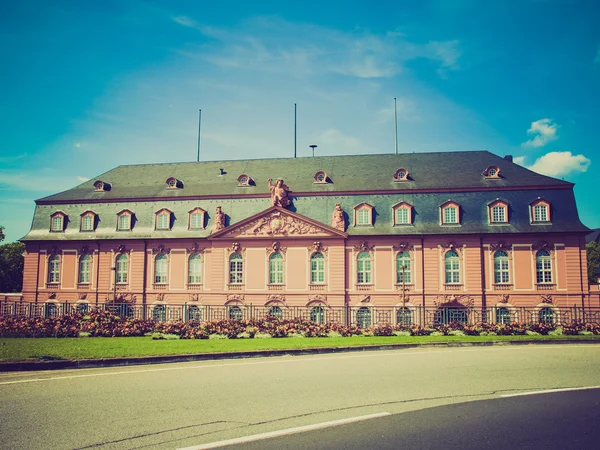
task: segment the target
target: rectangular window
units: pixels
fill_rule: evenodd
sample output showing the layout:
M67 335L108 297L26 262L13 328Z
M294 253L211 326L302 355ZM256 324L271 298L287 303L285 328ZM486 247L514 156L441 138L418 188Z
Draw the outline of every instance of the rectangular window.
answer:
M51 230L54 231L63 231L63 217L59 215L56 216L52 218L51 226Z
M357 212L357 225L369 225L371 224L370 217L370 210L368 209L359 209Z
M505 215L505 208L502 206L494 206L492 209L492 222L497 223L499 223L506 222Z
M124 215L119 216L118 225L118 229L121 230L129 230L130 228L130 216L126 214L122 214Z
M169 223L170 215L168 214L159 214L157 217L157 229L160 230L168 230L169 228Z
M455 207L448 207L444 209L443 222L445 224L454 224L458 223L458 219L457 208Z
M323 284L325 281L325 276L324 259L311 259L311 284Z
M203 228L203 214L199 213L194 213L192 214L191 215L191 221L190 228L195 229L199 229Z
M446 271L446 275L445 279L447 284L455 284L460 283L460 265L458 259L452 260L446 259L445 266Z
M407 208L398 208L396 211L396 224L410 224L410 218L409 209Z
M241 259L237 259L235 260L230 260L230 271L229 284L242 284L243 280L243 264Z
M371 275L371 259L362 259L364 260L359 259L357 262L357 284L371 284L372 280Z
M93 219L94 219L92 215L87 215L82 218L82 231L93 231Z
M547 216L547 209L546 205L537 205L535 206L534 207L534 221L537 222L543 222L548 221Z

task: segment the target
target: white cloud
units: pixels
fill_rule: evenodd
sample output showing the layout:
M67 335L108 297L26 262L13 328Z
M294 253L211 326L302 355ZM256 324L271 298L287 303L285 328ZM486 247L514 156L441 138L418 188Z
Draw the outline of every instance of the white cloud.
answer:
M580 172L586 172L591 163L591 161L583 155L572 155L572 153L568 151L562 152L551 152L544 155L537 159L533 165L526 167L529 169L538 173L554 177L563 176L573 173Z
M516 164L523 166L525 166L525 161L526 157L524 156L516 156L518 157L514 157L513 162Z
M545 118L532 122L531 126L527 131L528 134L534 136L520 146L524 148L535 148L542 147L552 141L558 139L557 132L558 125L548 118Z
M76 177L78 181L85 182L90 180L91 179L86 177L80 176L78 176Z
M422 58L434 61L445 74L449 70L457 70L461 53L459 40L431 41L426 44L413 43L400 33L391 32L380 34L375 34L365 30L356 30L344 32L308 24L288 22L278 17L260 17L248 20L231 29L219 28L200 24L188 17L174 17L174 21L180 25L196 29L214 41L201 47L197 54L188 50L179 54L193 58L198 56L220 68L252 70L284 73L310 74L335 73L358 78L389 78L401 72L406 61Z

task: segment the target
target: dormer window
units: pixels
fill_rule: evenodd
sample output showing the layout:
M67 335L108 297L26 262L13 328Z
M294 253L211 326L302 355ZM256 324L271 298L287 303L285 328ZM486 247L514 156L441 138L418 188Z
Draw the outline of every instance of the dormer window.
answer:
M443 225L460 225L460 205L450 200L440 206L440 223Z
M156 217L155 228L157 230L170 230L171 226L172 212L167 209L162 209L156 213Z
M354 208L355 216L355 226L371 226L373 223L372 216L373 210L373 206L366 203L362 203Z
M541 198L539 198L530 204L530 215L532 223L548 223L551 221L550 212L550 203L545 200Z
M65 220L66 216L62 211L58 211L51 215L50 231L53 232L63 232L65 228Z
M94 191L98 192L101 191L110 191L111 188L111 184L106 182L100 181L102 180L98 180L94 182Z
M204 229L206 211L198 207L190 211L189 212L189 229L191 230L200 229Z
M393 179L394 177L394 181L407 181L408 179L409 174L407 170L403 168L399 168L395 173Z
M253 178L246 174L242 174L237 178L238 183L238 187L246 187L255 185Z
M412 219L413 221L412 214L412 205L405 202L401 202L393 207L394 225L408 225L412 224Z
M81 218L80 231L85 232L89 231L93 231L95 230L96 218L96 214L92 211L87 211L82 214L81 213Z
M500 168L496 166L489 166L483 173L484 176L489 179L496 179L500 178Z
M123 210L117 214L117 231L128 231L132 229L132 221L133 213L128 210Z
M168 190L169 189L181 189L184 187L183 183L184 182L173 177L169 177L166 182Z
M314 176L314 181L315 183L322 184L330 182L330 180L325 171L318 171Z
M503 224L508 223L508 203L498 199L488 204L489 224Z

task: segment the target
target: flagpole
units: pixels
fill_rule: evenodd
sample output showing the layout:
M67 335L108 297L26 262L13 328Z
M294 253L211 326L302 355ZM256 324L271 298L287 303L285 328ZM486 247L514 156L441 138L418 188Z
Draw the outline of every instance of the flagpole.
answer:
M296 158L297 154L297 106L295 102L294 104L294 158Z
M397 119L397 113L396 98L394 98L394 107L395 127L395 154L398 154L398 138Z
M197 153L197 162L201 161L200 160L200 153L201 133L201 117L202 117L201 113L201 109L199 109L199 115L198 130L198 134Z

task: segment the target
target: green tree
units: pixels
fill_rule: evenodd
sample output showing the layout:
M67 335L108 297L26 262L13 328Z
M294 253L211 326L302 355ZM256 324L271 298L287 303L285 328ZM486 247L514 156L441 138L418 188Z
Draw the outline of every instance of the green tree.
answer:
M588 277L590 283L597 283L598 281L596 274L597 271L600 266L600 246L597 242L591 241L586 246L587 259Z
M0 242L2 242L5 238L4 229L1 225L0 227Z
M25 247L23 243L17 242L0 245L0 293L14 293L21 292L22 288L24 259L23 254Z

